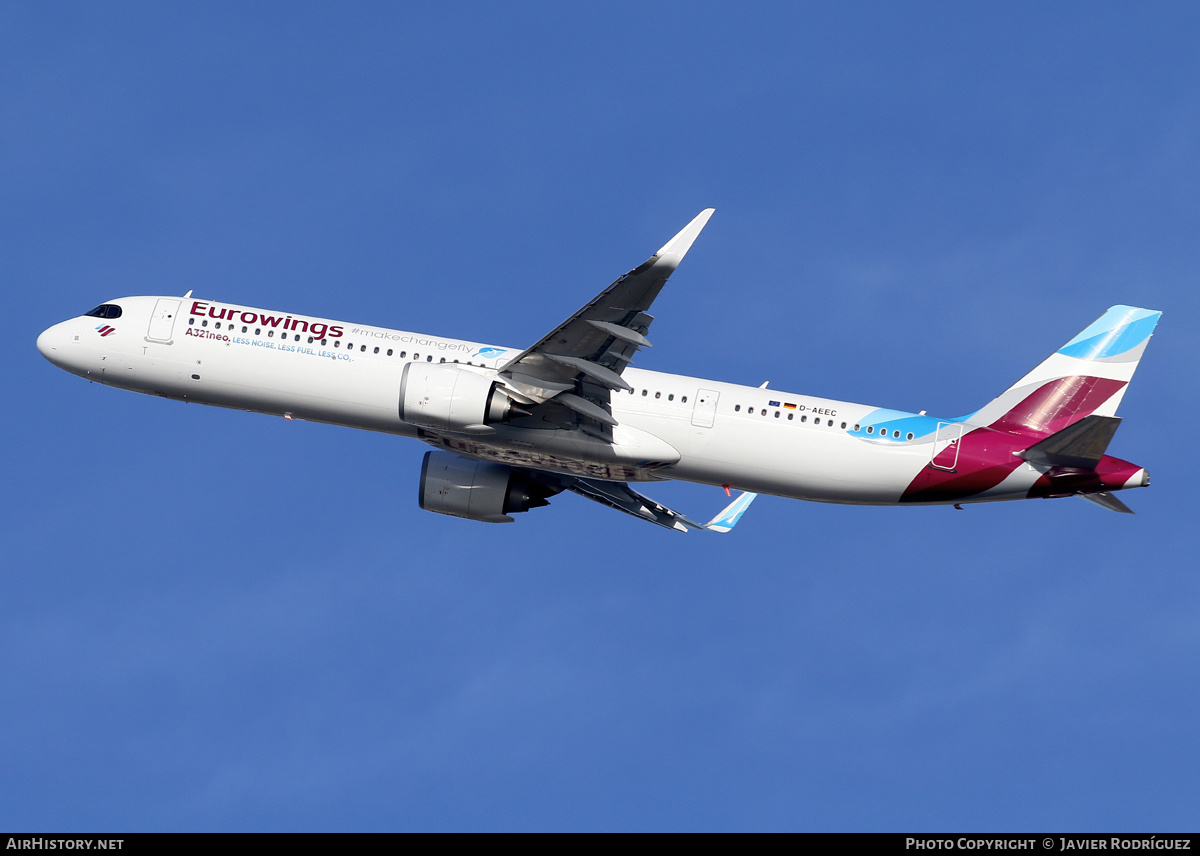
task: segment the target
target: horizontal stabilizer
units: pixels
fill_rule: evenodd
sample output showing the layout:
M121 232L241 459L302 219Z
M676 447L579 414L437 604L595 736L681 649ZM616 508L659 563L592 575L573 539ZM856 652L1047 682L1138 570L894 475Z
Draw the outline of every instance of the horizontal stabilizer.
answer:
M1103 507L1120 513L1133 514L1133 510L1126 505L1112 493L1106 491L1094 493L1079 494L1082 498L1092 502Z
M1053 467L1067 467L1083 469L1094 469L1101 459L1121 422L1121 418L1090 415L1017 454L1031 464Z

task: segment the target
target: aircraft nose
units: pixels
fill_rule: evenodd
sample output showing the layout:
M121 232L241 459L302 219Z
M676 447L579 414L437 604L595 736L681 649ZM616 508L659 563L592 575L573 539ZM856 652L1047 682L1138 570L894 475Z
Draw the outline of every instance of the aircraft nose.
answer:
M53 333L55 328L51 327L41 333L37 339L37 348L42 355L50 361L55 349L53 342L54 337Z
M40 353L49 361L55 365L62 367L65 361L65 346L67 339L63 324L58 324L47 329L40 334L37 339L37 347Z

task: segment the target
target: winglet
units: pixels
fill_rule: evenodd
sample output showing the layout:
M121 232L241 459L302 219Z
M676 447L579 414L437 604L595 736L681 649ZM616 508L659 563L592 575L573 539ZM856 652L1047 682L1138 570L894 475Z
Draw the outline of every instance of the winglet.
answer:
M661 260L665 260L669 257L673 257L674 266L678 264L686 254L714 212L714 208L707 208L701 212L655 254Z
M720 533L728 533L732 530L758 494L749 492L743 492L704 527L708 530Z

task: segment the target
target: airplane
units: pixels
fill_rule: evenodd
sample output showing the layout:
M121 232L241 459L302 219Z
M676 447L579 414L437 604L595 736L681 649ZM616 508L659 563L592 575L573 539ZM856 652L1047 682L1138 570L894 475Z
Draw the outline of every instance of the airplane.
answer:
M635 368L632 358L649 347L650 307L714 212L706 208L648 260L622 276L547 335L523 350L233 304L191 296L136 296L107 301L86 314L52 326L38 337L37 348L53 365L94 382L173 399L414 437L434 447L424 455L418 489L419 506L427 511L485 522L509 522L566 490L668 529L730 532L759 493L829 503L884 506L949 505L1020 499L1080 496L1114 512L1132 513L1115 492L1149 485L1145 468L1105 454L1121 420L1115 413L1162 312L1116 305L992 401L966 416L947 418ZM725 509L704 524L640 494L631 484L675 479L742 491Z

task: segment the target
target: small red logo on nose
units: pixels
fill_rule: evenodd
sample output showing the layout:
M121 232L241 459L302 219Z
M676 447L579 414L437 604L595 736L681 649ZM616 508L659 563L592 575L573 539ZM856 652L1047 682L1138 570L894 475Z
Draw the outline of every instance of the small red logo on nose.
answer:
M116 332L116 329L108 325L103 325L95 328L103 338L111 334Z

